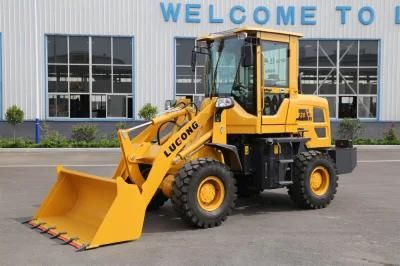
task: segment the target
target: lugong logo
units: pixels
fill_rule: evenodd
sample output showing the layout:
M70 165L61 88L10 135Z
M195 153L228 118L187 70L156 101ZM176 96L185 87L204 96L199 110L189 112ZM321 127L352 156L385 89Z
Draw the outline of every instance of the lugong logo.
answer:
M198 127L198 126L197 122L193 122L190 126L175 139L164 152L164 154L166 157L167 159L177 148L177 147L181 146L187 139Z

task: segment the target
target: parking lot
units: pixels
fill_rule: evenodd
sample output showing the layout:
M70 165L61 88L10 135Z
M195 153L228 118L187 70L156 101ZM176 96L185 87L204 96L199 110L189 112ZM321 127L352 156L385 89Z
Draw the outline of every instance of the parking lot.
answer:
M386 150L363 150L358 151L359 164L354 173L340 177L338 192L335 199L328 208L319 210L300 210L293 205L284 189L265 192L258 196L243 200L239 200L235 211L221 227L204 230L190 228L177 216L169 202L158 211L147 214L142 239L135 241L112 245L83 252L75 252L74 247L62 245L57 241L30 229L19 222L33 215L55 180L55 165L63 164L69 167L103 176L111 175L119 158L119 151L88 151L0 152L0 265L26 265L41 264L50 265L85 264L124 265L130 264L155 265L325 265L400 265L400 149Z

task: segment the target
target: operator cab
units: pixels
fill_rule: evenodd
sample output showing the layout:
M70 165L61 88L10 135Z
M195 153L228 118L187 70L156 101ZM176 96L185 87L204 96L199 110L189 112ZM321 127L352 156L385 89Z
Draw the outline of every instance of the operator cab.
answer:
M262 88L265 90L262 96L262 105L260 108L263 115L275 115L278 111L280 106L285 98L289 96L289 79L290 36L293 36L292 41L296 41L302 35L294 33L279 32L262 28L251 27L235 29L219 33L215 33L198 39L197 44L192 54L192 66L194 67L196 63L196 54L202 54L206 57L205 72L205 97L232 97L248 114L257 115L257 85ZM264 63L261 64L262 72L257 73L257 60ZM257 76L261 76L264 82L260 81L258 85L257 82ZM261 54L261 58L256 57Z
M241 134L272 134L282 136L299 136L311 139L307 143L307 147L311 148L325 147L330 145L329 109L327 100L313 95L299 95L298 42L302 35L295 33L277 31L254 27L245 27L208 35L197 40L197 45L192 53L192 66L195 70L197 55L202 54L205 58L204 76L205 96L211 98L234 98L235 107L226 111L227 121L226 125L228 134L234 135ZM314 120L314 110L322 111L323 120Z

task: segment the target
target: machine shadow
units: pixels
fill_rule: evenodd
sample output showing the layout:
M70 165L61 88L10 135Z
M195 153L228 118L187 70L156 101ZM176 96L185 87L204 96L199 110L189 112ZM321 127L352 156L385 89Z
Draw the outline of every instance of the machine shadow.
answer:
M267 191L269 192L264 192L258 195L246 198L239 198L236 203L236 207L231 215L232 219L236 215L243 215L250 216L276 212L300 211L292 202L286 193L273 192ZM143 234L152 233L172 232L193 230L194 228L183 221L174 209L170 201L158 210L154 211L147 211L143 228ZM27 220L31 217L18 217L13 219L19 223Z
M268 213L278 212L301 211L296 207L287 194L274 192L264 192L259 195L246 198L241 198L237 200L236 207L231 215L232 219L236 215L245 215L247 216L260 215ZM172 232L193 230L195 228L185 223L176 212L173 208L171 203L169 202L157 211L147 212L144 225L143 232L144 234L149 233Z
M151 211L147 211L144 223L143 230L143 234L150 233L170 232L185 231L193 230L194 228L184 222L179 215L174 209L169 200L164 206L157 210Z
M291 200L289 196L285 193L281 193L268 191L251 197L245 198L239 198L236 203L236 207L233 212L232 216L240 214L241 215L246 215L250 216L255 215L277 212L300 211Z

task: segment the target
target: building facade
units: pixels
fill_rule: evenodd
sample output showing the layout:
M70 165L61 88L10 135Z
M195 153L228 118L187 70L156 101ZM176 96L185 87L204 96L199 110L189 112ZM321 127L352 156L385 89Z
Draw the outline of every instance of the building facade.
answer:
M231 1L161 0L157 1L133 0L0 0L0 56L0 120L5 120L5 110L14 103L23 109L27 121L41 120L60 124L81 121L99 123L139 120L138 111L145 103L152 103L163 109L165 100L183 96L190 97L196 101L202 98L204 91L202 80L203 67L200 62L193 75L190 65L191 51L198 36L242 26L260 26L281 30L304 33L300 46L300 68L304 93L316 94L328 99L333 121L348 117L360 119L378 129L382 123L400 122L400 90L396 89L400 81L397 64L400 60L398 45L400 38L400 1L367 0L363 1L341 0L335 1L311 0Z

